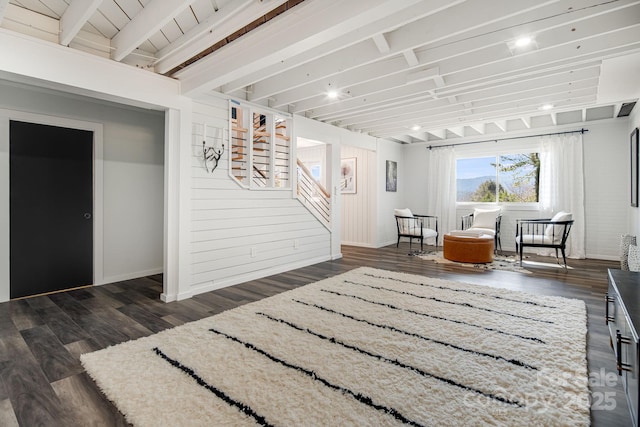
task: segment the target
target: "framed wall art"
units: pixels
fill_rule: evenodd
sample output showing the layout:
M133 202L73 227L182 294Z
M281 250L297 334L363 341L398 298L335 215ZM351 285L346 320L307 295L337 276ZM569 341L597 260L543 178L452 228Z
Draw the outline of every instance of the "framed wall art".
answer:
M386 162L386 192L397 192L397 162L388 160Z
M354 156L354 158L346 158L341 160L341 177L340 186L342 194L355 194L357 189L357 160Z
M635 128L632 132L630 136L630 151L631 177L630 175L631 183L630 187L631 191L631 206L636 207L638 206L638 172L639 150L638 143L639 129Z

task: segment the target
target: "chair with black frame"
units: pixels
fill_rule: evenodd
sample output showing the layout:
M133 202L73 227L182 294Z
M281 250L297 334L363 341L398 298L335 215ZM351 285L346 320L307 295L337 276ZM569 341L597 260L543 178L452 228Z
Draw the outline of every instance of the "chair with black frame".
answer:
M574 221L571 213L563 212L558 212L553 218L547 219L516 219L516 252L519 253L520 261L520 265L522 265L523 251L524 247L543 248L555 249L556 259L559 265L558 250L560 249L563 259L563 267L567 269L566 255L565 253L567 240Z
M461 216L461 230L474 231L482 234L489 235L494 237L494 252L497 253L502 251L500 231L502 215L500 208L492 209L478 209L476 208L473 213Z
M403 209L395 209L394 213L396 220L397 230L398 234L397 247L399 247L401 237L409 238L411 248L412 240L416 239L420 241L420 250L423 250L423 244L425 239L434 238L437 250L438 228L438 218L435 216L427 215L413 214L409 208Z

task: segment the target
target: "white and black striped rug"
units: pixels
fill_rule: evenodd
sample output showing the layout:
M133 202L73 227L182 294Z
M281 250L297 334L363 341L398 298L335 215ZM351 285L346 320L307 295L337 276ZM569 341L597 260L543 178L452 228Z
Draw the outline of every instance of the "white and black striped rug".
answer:
M394 425L435 426L492 425L517 426L590 425L590 411L586 353L586 310L583 301L543 296L368 268L359 269L151 336L83 355L81 361L92 378L135 426L305 425Z

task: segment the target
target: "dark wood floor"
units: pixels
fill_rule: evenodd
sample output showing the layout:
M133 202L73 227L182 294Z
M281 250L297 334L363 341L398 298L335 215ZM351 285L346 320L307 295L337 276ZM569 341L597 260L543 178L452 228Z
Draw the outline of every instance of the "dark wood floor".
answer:
M528 267L532 274L498 271L481 271L457 265L439 264L407 255L408 247L401 244L400 250L392 246L380 249L343 247L343 259L327 262L196 296L188 300L166 304L158 300L162 289L160 275L4 303L0 304L0 426L76 426L97 425L112 426L127 425L121 414L98 390L79 364L79 355L125 341L145 336L263 298L362 266L366 266L526 291L538 294L562 296L584 300L588 311L588 358L591 388L594 402L600 401L602 409L592 410L592 425L597 427L630 426L631 422L621 384L614 370L615 365L604 320L604 296L607 285L606 268L618 268L618 263L594 260L569 260L570 270L544 266Z

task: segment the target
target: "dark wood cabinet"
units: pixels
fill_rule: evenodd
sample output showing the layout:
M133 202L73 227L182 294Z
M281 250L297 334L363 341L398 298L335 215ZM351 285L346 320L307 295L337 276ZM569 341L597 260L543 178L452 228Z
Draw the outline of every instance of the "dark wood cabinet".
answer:
M611 344L615 354L618 373L622 378L623 387L627 398L634 426L638 427L639 391L640 384L638 376L640 368L638 326L640 326L640 273L613 269L608 270L608 292L606 296L606 320L609 330Z

